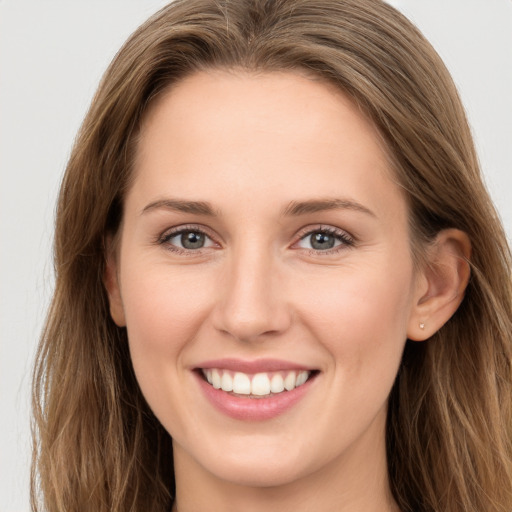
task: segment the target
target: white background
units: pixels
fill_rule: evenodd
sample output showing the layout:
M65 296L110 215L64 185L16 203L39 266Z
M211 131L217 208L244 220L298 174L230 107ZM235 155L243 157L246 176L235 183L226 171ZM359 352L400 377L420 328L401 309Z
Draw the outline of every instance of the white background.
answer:
M52 289L51 246L54 204L60 180L76 132L102 73L124 40L144 20L166 2L162 0L0 0L0 512L29 511L28 482L30 450L29 405L31 367L38 336ZM512 0L395 0L390 2L401 10L421 28L445 60L454 77L468 111L486 180L503 219L510 239L512 234L512 123Z

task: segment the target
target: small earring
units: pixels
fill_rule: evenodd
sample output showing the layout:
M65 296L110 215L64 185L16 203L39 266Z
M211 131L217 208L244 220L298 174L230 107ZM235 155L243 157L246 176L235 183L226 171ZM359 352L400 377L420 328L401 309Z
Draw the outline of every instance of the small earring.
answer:
M421 329L423 330L425 327L425 323L421 322L422 323L419 323L420 330Z

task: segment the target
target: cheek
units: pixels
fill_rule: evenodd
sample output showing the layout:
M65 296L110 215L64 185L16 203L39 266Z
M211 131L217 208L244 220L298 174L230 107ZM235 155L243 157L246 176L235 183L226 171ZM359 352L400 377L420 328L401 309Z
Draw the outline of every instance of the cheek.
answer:
M187 378L186 367L183 363L188 348L193 347L206 316L210 299L207 292L212 287L205 284L204 279L199 279L187 272L177 272L168 266L150 265L126 265L124 269L126 277L122 291L130 353L133 366L139 386L149 406L169 432L187 432L186 426L190 413L187 402L180 391L182 384Z
M134 367L141 386L148 380L155 381L167 374L172 379L169 365L179 370L182 351L192 343L197 336L199 330L204 321L210 300L206 291L211 287L205 286L204 280L182 272L173 272L170 267L164 271L152 270L138 271L126 265L126 275L131 277L125 280L125 285L122 290L130 349Z
M401 267L394 265L391 260L385 265L381 264L373 266L369 265L342 269L338 272L329 272L308 282L308 295L298 289L293 292L301 306L300 317L317 340L321 341L334 360L334 364L343 366L344 370L343 375L358 375L362 378L369 375L390 375L397 369L407 334L407 328L412 296L412 267L408 265Z

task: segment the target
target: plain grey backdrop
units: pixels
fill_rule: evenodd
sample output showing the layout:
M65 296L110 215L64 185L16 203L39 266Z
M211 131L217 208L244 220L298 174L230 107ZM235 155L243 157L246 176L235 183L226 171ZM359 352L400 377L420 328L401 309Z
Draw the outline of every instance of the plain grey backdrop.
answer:
M0 512L29 511L30 410L30 389L31 369L37 341L53 286L51 251L54 206L60 180L77 130L103 71L127 36L146 18L167 2L162 0L0 0ZM511 239L512 235L512 42L512 0L389 0L423 30L445 61L455 79L468 112L486 181Z

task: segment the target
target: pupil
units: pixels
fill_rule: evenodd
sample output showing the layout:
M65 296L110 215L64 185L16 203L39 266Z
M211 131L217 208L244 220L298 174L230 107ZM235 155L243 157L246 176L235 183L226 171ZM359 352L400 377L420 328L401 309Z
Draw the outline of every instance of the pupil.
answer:
M316 233L311 236L311 245L314 249L325 250L329 249L334 247L335 241L334 237L328 234L324 233Z
M189 249L196 249L204 247L204 238L205 238L204 234L196 232L186 232L181 235L181 243L184 248Z

